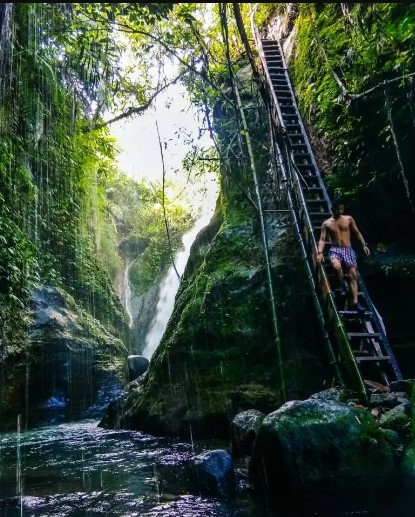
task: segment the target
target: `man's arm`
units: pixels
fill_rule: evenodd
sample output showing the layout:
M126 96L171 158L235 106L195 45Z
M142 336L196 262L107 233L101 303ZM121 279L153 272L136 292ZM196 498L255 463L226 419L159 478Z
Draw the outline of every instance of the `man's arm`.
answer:
M321 230L320 236L317 249L317 262L320 263L324 261L324 256L323 254L326 241L326 236L327 232L326 227L326 222L324 221L322 225Z
M353 233L357 239L361 244L364 252L367 256L370 255L370 251L364 238L359 230L353 217L350 216L350 227Z

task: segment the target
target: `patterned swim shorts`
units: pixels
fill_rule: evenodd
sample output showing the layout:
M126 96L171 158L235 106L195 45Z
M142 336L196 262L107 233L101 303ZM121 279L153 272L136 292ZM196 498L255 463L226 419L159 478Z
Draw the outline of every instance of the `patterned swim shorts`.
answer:
M345 266L349 268L352 267L357 267L357 262L356 255L352 247L331 247L329 250L329 260L337 259Z

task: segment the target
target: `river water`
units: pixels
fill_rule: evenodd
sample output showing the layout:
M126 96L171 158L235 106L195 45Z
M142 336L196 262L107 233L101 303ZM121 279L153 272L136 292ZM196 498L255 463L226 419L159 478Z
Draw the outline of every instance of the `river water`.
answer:
M148 516L179 517L183 516L230 517L258 517L262 515L248 492L240 482L239 494L231 501L202 497L190 487L187 467L192 456L209 449L226 448L226 443L185 443L165 438L158 438L135 431L117 430L106 430L98 427L96 419L43 427L19 433L4 433L0 435L0 516L29 516L84 517L95 516Z
M215 441L189 443L167 438L161 438L130 430L108 430L98 427L98 420L85 420L45 426L26 431L0 434L0 515L6 517L91 517L95 516L150 517L328 517L413 517L415 505L415 480L405 484L401 481L374 495L374 504L356 500L353 492L342 494L338 500L311 510L286 509L278 511L255 497L240 468L236 465L238 483L236 496L229 500L203 497L189 481L189 465L193 456L212 449L228 449L228 444Z

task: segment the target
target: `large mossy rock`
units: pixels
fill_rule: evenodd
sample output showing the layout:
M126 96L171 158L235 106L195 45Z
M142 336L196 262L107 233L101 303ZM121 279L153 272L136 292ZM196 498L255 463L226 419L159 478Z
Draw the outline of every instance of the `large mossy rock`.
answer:
M284 401L279 390L277 348L272 323L272 315L261 241L254 215L245 205L245 214L240 210L223 220L214 218L210 226L199 235L191 251L191 256L175 301L175 307L164 336L150 363L149 369L140 387L130 389L122 404L118 404L119 415L113 421L122 427L138 429L155 434L229 437L231 421L242 410L253 409L268 413L279 407ZM298 255L298 244L293 235L287 217L269 225L269 242L282 341L287 394L291 398L304 398L321 389L326 378L321 356L324 352L316 327L313 313L305 307L312 305L301 260Z
M174 310L160 344L150 361L149 369L139 387L131 387L121 401L112 406L111 418L103 418L103 426L113 422L122 427L138 429L155 434L207 437L230 437L231 422L236 414L249 409L255 409L266 414L278 408L286 399L303 398L323 389L331 379L324 357L325 351L301 250L292 222L284 188L277 184L269 169L268 147L264 146L268 116L258 97L252 94L251 72L249 66L238 71L241 95L250 123L252 144L255 149L255 161L262 208L262 218L258 210L252 171L248 163L237 158L240 154L233 108L226 102L216 104L214 112L215 126L224 148L232 149L229 166L221 170L221 191L214 216L209 225L196 237L175 301ZM282 389L279 369L283 370L286 390ZM266 232L268 264L263 244ZM283 365L279 364L279 347Z
M32 292L31 305L32 323L29 329L30 346L25 354L15 355L13 363L10 369L9 385L3 387L3 393L10 393L10 400L3 396L0 414L0 428L4 430L16 428L16 412L21 412L18 407L12 407L12 395L27 405L28 411L23 413L27 419L23 424L28 427L62 419L73 419L89 416L96 417L102 415L111 399L119 392L127 377L127 362L128 350L124 344L105 329L102 324L85 311L81 309L69 295L62 290L52 287L41 286Z
M395 469L393 455L373 417L368 410L354 405L317 397L302 401L290 401L276 411L266 416L254 443L250 468L251 478L256 489L279 502L300 501L319 498L349 491L356 493L379 488L389 480Z

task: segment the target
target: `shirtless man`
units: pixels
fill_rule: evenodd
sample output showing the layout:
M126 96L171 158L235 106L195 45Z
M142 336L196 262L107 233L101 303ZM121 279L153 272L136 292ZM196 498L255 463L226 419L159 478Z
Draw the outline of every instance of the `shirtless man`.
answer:
M358 302L357 264L356 255L351 245L351 235L353 234L362 245L364 253L369 257L370 251L353 218L348 215L344 215L345 205L342 200L338 199L332 203L332 217L328 218L322 223L321 232L318 244L317 255L317 262L321 264L324 260L323 253L327 235L331 238L331 245L328 256L334 270L340 286L343 286L343 269L348 273L351 298L351 305L350 309L360 312L365 311Z

